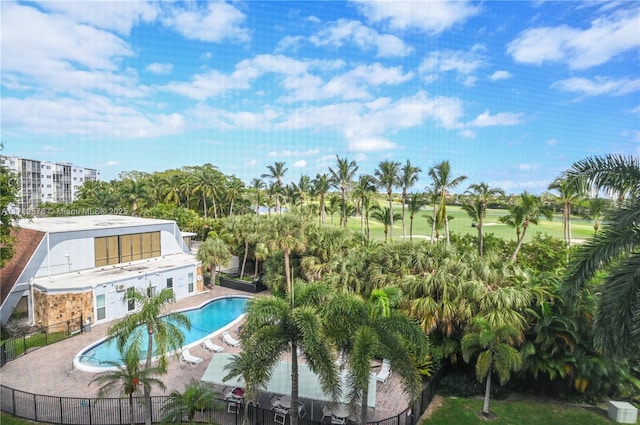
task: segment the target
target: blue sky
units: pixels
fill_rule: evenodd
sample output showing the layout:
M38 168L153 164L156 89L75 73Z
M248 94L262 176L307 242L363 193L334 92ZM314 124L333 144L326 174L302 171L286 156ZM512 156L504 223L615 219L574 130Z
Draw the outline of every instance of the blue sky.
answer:
M100 169L106 181L127 170L156 171L211 162L223 172L249 182L276 161L286 161L285 181L297 181L302 173L313 177L336 165L336 155L357 161L359 174L372 174L381 160L409 161L423 169L416 191L428 185L427 169L444 160L451 161L453 175L468 175L467 184L485 182L511 193L546 191L548 184L578 159L608 153L640 156L640 2L631 1L605 2L531 1L440 2L430 1L320 1L151 2L135 1L1 2L1 136L5 146L3 154L43 160L64 161Z

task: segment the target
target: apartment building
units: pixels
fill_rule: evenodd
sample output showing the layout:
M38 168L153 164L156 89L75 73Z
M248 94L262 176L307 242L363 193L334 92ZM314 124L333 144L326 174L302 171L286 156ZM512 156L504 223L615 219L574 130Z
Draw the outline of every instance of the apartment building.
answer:
M19 176L20 184L20 189L18 194L17 213L25 215L38 215L34 213L39 204L44 202L69 203L74 200L80 187L87 181L99 181L101 178L99 170L77 166L67 163L34 160L11 156L0 156L0 162Z

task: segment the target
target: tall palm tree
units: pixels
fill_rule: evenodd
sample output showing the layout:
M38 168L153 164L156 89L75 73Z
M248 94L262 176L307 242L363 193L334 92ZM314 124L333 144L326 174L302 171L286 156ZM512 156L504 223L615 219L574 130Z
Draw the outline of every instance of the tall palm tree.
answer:
M173 289L165 288L155 295L150 283L145 291L138 288L129 288L123 301L128 302L134 302L138 307L136 311L112 323L108 330L108 335L115 338L120 352L124 351L124 347L134 347L139 352L146 336L147 343L145 369L150 369L154 355L158 357L158 364L160 369L166 370L167 362L167 354L179 350L184 344L184 335L182 329L190 330L191 326L189 318L181 313L173 313L170 319L163 317L165 304L175 300ZM151 421L150 398L150 386L144 386L145 408L145 424L150 425Z
M301 175L297 184L294 183L293 186L297 194L297 197L300 201L301 206L304 206L306 200L308 196L307 196L311 190L311 181L308 175Z
M584 178L597 189L618 195L619 205L604 216L606 224L601 231L579 249L563 287L563 291L569 302L575 301L599 270L608 270L599 290L600 294L594 329L596 343L607 354L624 354L640 350L640 279L637 274L640 269L640 174L640 157L608 155L600 157L591 157L575 163L567 173L568 178Z
M520 353L513 346L517 342L519 335L518 331L507 325L493 328L487 320L476 317L462 339L461 347L464 360L468 363L472 355L479 352L476 362L476 375L479 381L486 379L485 393L482 413L486 416L490 414L489 407L492 374L496 372L502 385L510 379L510 374L519 370L522 365L522 359Z
M359 423L363 425L367 423L367 405L369 384L371 377L371 362L377 355L389 360L392 368L400 377L405 392L413 398L419 394L421 380L416 361L426 354L428 347L428 340L418 323L406 316L397 308L402 295L396 287L387 287L380 289L374 289L368 299L364 299L358 295L344 292L335 293L323 307L328 337L334 341L339 353L346 353L346 360L349 404L354 411L359 404ZM337 316L342 320L334 320Z
M406 239L405 209L405 205L407 200L407 191L416 184L419 178L419 174L423 171L420 167L411 165L411 163L408 158L404 166L402 166L400 174L400 180L402 188L401 200L402 208L402 216L403 238Z
M111 369L97 374L89 383L89 385L94 383L101 385L98 391L98 397L101 398L107 397L112 390L121 387L123 393L128 397L130 422L133 425L136 423L134 412L134 408L133 395L144 388L145 393L150 393L151 387L156 386L163 390L167 388L162 381L155 377L166 373L166 370L161 367L141 367L141 362L139 350L135 345L121 347L121 361L111 360L104 361L104 364Z
M434 191L438 194L439 202L438 213L445 226L446 244L448 247L450 244L450 238L448 217L446 213L446 204L448 192L456 187L468 177L464 176L464 175L453 178L451 175L451 167L449 161L445 160L433 167L429 171L429 176L432 178ZM435 226L435 221L432 225Z
M550 208L543 204L541 197L529 193L526 191L520 195L516 204L509 209L509 214L500 218L502 222L516 228L518 236L515 250L511 257L511 262L515 262L524 241L529 224L537 225L541 216L551 221L553 214Z
M195 424L194 420L196 412L206 409L214 409L219 407L220 403L216 400L220 395L205 384L199 381L193 380L186 385L183 392L173 390L170 395L170 399L167 403L163 405L161 410L163 415L161 424L182 424L184 416L190 424Z
M197 181L192 191L194 194L198 193L201 195L203 204L204 218L206 219L208 215L207 198L211 197L213 204L214 217L217 218L216 198L216 194L218 189L218 174L220 174L216 167L210 164L206 164L199 168L196 173L196 179Z
M356 198L360 211L361 219L361 233L365 235L365 217L369 217L369 211L371 194L375 192L375 179L371 176L366 174L360 176L354 187L353 194L354 198Z
M296 289L289 292L290 300L270 296L251 299L247 306L245 322L241 337L243 348L242 353L234 357L230 365L230 371L225 379L238 376L245 377L245 398L253 403L260 388L264 388L270 378L273 369L285 353L289 352L291 359L291 401L290 420L292 425L298 425L299 376L298 371L298 349L303 351L309 367L318 376L321 387L324 392L336 398L340 393L338 372L331 349L326 340L318 307L326 302L328 295L328 287L318 284L306 284L295 282Z
M478 233L478 252L481 257L484 252L484 218L486 214L487 206L490 199L496 196L506 196L503 190L499 188L490 188L487 183L483 182L479 184L473 184L469 186L466 192L467 194L471 195L471 202L464 204L462 208L467 212L470 217L475 220Z
M265 188L265 182L258 178L254 178L251 182L250 187L254 195L255 212L258 216L260 207L263 206L264 200L263 202L262 192Z
M329 168L329 171L331 175L331 182L333 186L341 191L342 209L342 223L343 227L347 228L347 211L346 192L349 187L358 168L358 167L355 161L349 161L346 157L341 159L336 154L337 166L336 170Z
M312 183L312 191L315 196L319 196L319 220L320 224L326 225L326 218L325 199L330 187L330 181L329 176L325 173L318 173Z
M272 165L268 165L267 168L269 172L261 175L262 178L269 178L274 180L277 190L275 193L275 209L277 213L281 213L281 206L279 200L279 195L283 185L282 180L284 176L288 170L285 166L286 162L277 161Z
M301 217L291 214L279 216L272 222L271 234L273 238L267 243L273 247L272 251L282 250L284 255L285 276L287 288L289 295L293 289L292 282L290 258L293 252L303 252L307 245L307 238L304 230L305 222Z
M210 285L215 288L216 282L216 267L228 263L231 257L231 252L228 246L222 238L214 236L209 236L199 247L197 255L197 259L202 262L204 269L211 267L211 278Z
M585 195L587 188L585 179L561 177L553 181L548 187L549 190L555 190L559 193L558 198L563 204L563 231L565 244L570 247L572 237L570 220L572 203Z
M400 163L398 162L385 160L379 163L377 168L374 173L377 179L378 185L386 190L388 204L389 214L388 216L389 220L388 224L389 228L389 238L393 240L393 217L394 217L392 200L393 188L398 186L400 182L399 178L400 168Z
M239 179L234 176L232 176L229 180L226 185L226 197L229 204L229 216L233 216L233 209L235 200L242 196L245 190L245 186L242 180Z
M415 214L422 210L422 208L426 205L426 201L424 195L419 193L413 193L408 196L407 210L408 208L410 222L409 231L410 240L412 241L413 235L413 226Z

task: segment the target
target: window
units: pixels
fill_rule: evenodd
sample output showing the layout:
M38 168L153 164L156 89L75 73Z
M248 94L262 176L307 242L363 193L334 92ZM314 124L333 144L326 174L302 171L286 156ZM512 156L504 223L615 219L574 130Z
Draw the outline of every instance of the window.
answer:
M95 253L95 263L96 267L121 263L161 256L160 236L160 232L145 233L129 234L116 236L100 237L94 239Z
M167 278L166 282L166 286L168 290L169 289L173 291L173 278Z
M194 291L194 273L188 273L188 293L193 293Z
M134 296L135 288L129 287L131 288L127 288L127 311L130 312L135 310L136 306L136 304Z
M98 321L106 319L106 296L103 294L96 296L96 320Z

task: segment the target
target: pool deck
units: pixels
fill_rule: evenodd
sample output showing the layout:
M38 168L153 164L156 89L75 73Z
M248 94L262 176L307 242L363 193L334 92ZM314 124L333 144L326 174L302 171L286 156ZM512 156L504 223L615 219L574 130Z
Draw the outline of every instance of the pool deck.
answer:
M66 397L96 397L98 386L88 384L96 374L79 370L73 368L73 357L87 346L106 335L109 323L93 326L91 331L33 351L6 364L1 370L0 380L1 384L15 389L36 394L51 395ZM161 377L167 388L165 392L154 387L151 395L167 395L173 390L182 391L191 380L200 380L214 354L198 346L190 349L190 353L205 360L195 367L189 365L181 364L176 356L169 357L168 373ZM397 376L393 374L386 382L378 385L377 400L375 412L375 421L396 415L407 407L407 400ZM172 310L175 310L198 306L214 298L232 295L248 295L247 293L220 287L179 301L172 305ZM240 348L234 348L224 344L218 336L212 340L219 345L224 346L224 353L238 353ZM237 338L237 329L231 328L230 333ZM116 397L122 396L116 391L109 396Z

